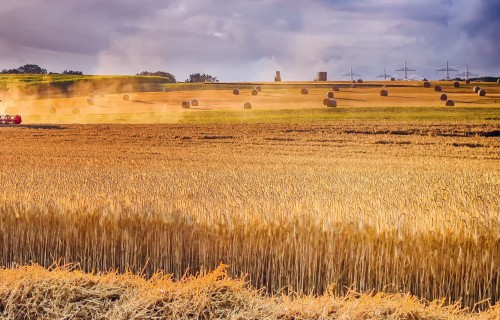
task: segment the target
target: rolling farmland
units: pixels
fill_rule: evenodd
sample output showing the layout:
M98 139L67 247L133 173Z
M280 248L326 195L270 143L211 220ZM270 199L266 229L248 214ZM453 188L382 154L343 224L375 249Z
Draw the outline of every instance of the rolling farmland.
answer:
M13 279L24 271L13 266L36 263L46 268L57 262L76 265L84 272L132 271L152 278L159 269L179 280L184 274L217 269L221 262L228 265L222 275L203 281L219 287L219 280L249 301L272 308L334 303L332 299L387 301L400 298L416 309L458 317L498 317L500 294L500 86L480 83L487 93L483 98L471 90L475 84L455 88L449 83L440 83L447 95L455 101L455 107L446 107L440 99L440 93L414 82L401 86L386 86L388 97L379 96L383 83L368 83L352 88L345 84L333 95L339 107L329 109L321 104L332 84L308 83L261 84L263 90L255 97L251 93L254 84L212 84L193 86L164 85L164 92L119 92L76 96L3 100L8 113L23 115L23 125L0 127L0 142L3 147L0 169L0 264L8 269L0 270L0 279ZM334 312L303 309L312 318L335 318ZM136 295L149 285L130 275ZM200 105L182 110L181 101L197 99ZM405 293L427 301L441 301L449 307L418 302ZM264 290L255 293L237 280L245 276L253 288ZM69 270L54 270L60 277L75 278ZM144 293L143 299L160 299L157 291ZM388 294L382 298L376 295L354 295L372 291ZM119 290L118 300L125 301L125 292ZM285 295L278 299L265 295L278 293ZM252 110L243 110L246 101L252 104ZM302 87L308 87L309 94L299 94ZM111 273L103 283L115 282ZM234 87L240 88L240 96L232 93ZM46 270L36 269L33 274L45 274ZM77 274L78 279L92 275ZM483 310L473 315L467 312Z

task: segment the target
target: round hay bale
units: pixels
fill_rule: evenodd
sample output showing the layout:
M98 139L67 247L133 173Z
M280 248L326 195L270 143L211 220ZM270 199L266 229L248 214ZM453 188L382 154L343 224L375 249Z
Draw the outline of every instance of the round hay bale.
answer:
M130 96L126 94L126 95L123 96L123 100L125 101L129 101L130 100Z
M336 100L332 99L328 99L327 102L326 106L329 107L337 107L337 104Z
M56 112L56 108L54 106L50 106L48 110L49 114L55 114Z
M498 79L497 80L497 84L500 84L500 78Z
M246 102L243 107L245 109L251 109L252 107L250 102Z
M327 98L332 99L334 98L334 92L331 92L331 91L327 93Z
M240 92L238 88L235 88L233 91L233 95L239 95L240 93Z
M478 91L478 95L481 96L486 96L486 91L482 89Z
M459 88L460 86L459 82L457 81L456 80L453 84L454 89L455 88Z
M333 85L332 90L332 91L336 92L334 91L340 91L340 86L338 85Z
M473 92L476 93L477 93L481 90L479 86L475 86L473 89Z
M94 99L90 98L87 99L87 104L90 105L94 105Z
M362 84L363 82L363 80L362 79L359 79L358 78L357 83Z
M431 83L428 81L424 81L423 84L424 88L430 88L431 87Z
M448 99L447 95L443 93L443 94L440 95L440 100L443 101L447 101Z
M380 91L380 96L385 97L389 96L388 95L388 91L384 89Z
M183 109L187 109L191 107L191 102L189 101L182 101L182 104L181 105Z
M191 106L198 106L199 103L197 99L193 99L191 102Z
M255 89L253 90L252 91L252 96L257 96L258 95L258 91L259 90Z
M301 90L301 94L308 94L309 92L307 88L302 88Z
M255 87L255 91L256 89L259 93L260 92L262 91L261 86L258 85Z
M442 87L438 85L437 84L434 88L434 91L439 92L443 91L442 90Z
M454 101L452 100L447 100L446 102L446 106L454 106Z
M469 80L467 80L465 81L466 85L470 85L471 81Z
M74 107L76 108L73 108L72 113L75 114L80 114L80 109L78 107Z

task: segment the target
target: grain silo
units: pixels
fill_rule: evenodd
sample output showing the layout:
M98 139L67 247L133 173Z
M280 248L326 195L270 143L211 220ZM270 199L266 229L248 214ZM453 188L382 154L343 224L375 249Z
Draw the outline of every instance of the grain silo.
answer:
M327 72L323 71L319 71L321 72L317 72L316 81L327 81Z

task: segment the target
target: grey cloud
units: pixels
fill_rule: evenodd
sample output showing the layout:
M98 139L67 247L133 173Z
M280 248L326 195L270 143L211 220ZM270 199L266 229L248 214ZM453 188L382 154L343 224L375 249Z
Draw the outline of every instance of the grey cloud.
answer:
M0 5L0 50L2 63L13 63L11 57L40 57L41 61L57 64L57 52L61 55L61 60L84 64L84 69L105 73L133 73L145 70L161 69L174 73L180 81L193 72L210 72L224 80L270 80L275 68L281 68L284 74L299 79L311 79L318 70L326 70L336 79L352 65L368 78L383 72L383 66L393 70L408 59L424 77L437 77L435 70L448 60L461 67L477 56L481 57L476 67L481 69L498 68L498 25L500 10L498 1L476 0L449 0L445 1L423 0L416 2L397 0L362 0L356 1L334 0L238 0L227 2L215 0L108 0L30 0L8 0ZM257 78L269 74L269 78Z
M112 36L117 35L126 35L141 30L136 24L142 19L155 14L159 6L165 2L157 0L131 1L120 1L116 0L104 1L91 0L85 1L43 0L33 0L28 3L24 1L19 1L13 6L0 5L0 39L4 42L23 47L38 49L78 53L96 53L108 45Z

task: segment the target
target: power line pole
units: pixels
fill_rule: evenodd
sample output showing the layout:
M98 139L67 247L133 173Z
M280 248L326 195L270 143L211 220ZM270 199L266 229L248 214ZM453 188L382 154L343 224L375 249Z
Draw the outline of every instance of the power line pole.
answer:
M353 82L353 76L355 76L362 77L359 74L353 73L352 66L350 68L350 72L346 74L342 75L343 77L348 76L350 77L350 81Z
M446 80L448 81L450 80L449 75L449 71L458 71L458 70L450 68L449 69L448 60L446 63L446 68L444 68L436 70L437 71L445 71L446 73Z
M384 74L376 76L376 77L380 78L384 78L384 80L387 80L388 76L390 79L391 77L392 76L386 73L386 69L384 67Z
M405 59L404 63L404 67L400 69L395 70L395 71L400 72L404 72L404 79L405 81L408 80L408 71L414 72L416 70L407 67L407 64Z
M463 76L465 79L465 81L469 80L469 76L477 76L479 75L471 72L469 72L468 63L466 66L466 69L464 73L458 74L456 75L460 77Z

